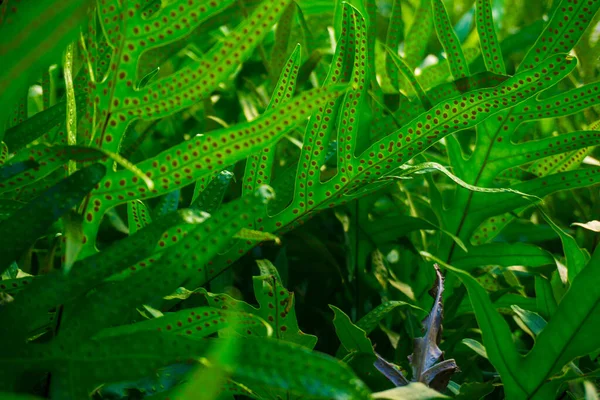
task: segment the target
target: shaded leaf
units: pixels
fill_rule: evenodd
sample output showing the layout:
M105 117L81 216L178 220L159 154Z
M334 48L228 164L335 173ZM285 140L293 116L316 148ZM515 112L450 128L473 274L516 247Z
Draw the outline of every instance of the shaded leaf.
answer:
M12 104L19 94L25 92L27 87L44 66L60 59L60 55L64 47L77 37L78 30L86 15L87 8L92 2L74 0L58 1L54 0L41 3L21 2L17 5L12 2L10 7L5 7L2 24L0 24L0 56L5 62L0 75L0 92L3 96L3 104ZM10 107L2 107L0 114L0 128L4 125Z
M49 228L51 224L79 203L86 194L92 190L105 174L105 167L99 164L94 164L69 176L14 213L9 217L0 223L0 235L3 239L3 244L0 250L0 271L2 272L15 260L44 232Z
M333 322L337 335L347 352L361 352L374 355L373 347L370 340L368 339L364 330L355 325L345 313L338 308L332 305L328 305L334 312L334 318Z
M260 276L253 276L254 292L259 305L258 309L245 302L236 300L225 294L211 294L202 289L210 306L227 310L240 310L258 315L270 324L273 328L273 336L278 339L295 343L312 349L315 345L317 340L316 336L304 334L299 328L295 310L294 294L284 287L276 269L268 260L256 260L260 270Z
M600 321L600 251L596 250L592 258L587 265L575 278L549 322L538 336L535 345L525 360L523 367L527 369L528 373L527 377L531 385L530 398L542 398L544 394L543 385L550 376L576 357L585 355L600 348L600 340L596 334Z
M488 356L484 346L479 342L475 340L466 338L461 341L461 342L467 346L479 355L487 359L488 359Z
M564 252L566 257L569 282L572 281L586 265L589 259L589 255L584 252L579 246L573 237L565 232L556 224L552 220L540 207L538 210L544 218L560 238L562 243Z
M508 267L518 265L533 267L537 267L554 264L554 259L550 253L536 246L525 243L516 243L512 244L504 243L490 243L477 246L470 247L468 253L458 255L454 258L453 265L457 267L468 271L474 268L492 265L498 265L504 267Z
M381 392L373 393L373 398L378 399L401 400L418 400L441 399L449 399L450 397L444 395L434 390L429 388L422 383L416 382L403 387L399 387Z
M460 386L460 393L454 398L460 400L476 400L485 399L487 395L491 394L495 388L493 384L489 382L482 383L480 382L468 382L470 383L465 383Z
M384 303L383 303L372 310L366 315L359 320L356 324L357 327L363 330L368 334L372 332L374 328L378 325L381 320L398 307L403 306L409 306L422 312L425 311L406 302L400 301L389 301Z

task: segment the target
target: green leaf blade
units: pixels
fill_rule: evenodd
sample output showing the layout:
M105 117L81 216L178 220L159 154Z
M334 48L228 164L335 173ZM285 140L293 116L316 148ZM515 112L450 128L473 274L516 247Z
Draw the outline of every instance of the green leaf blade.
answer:
M558 306L551 319L538 336L535 345L525 359L524 367L529 371L528 379L533 387L529 398L537 398L533 396L539 391L550 376L576 357L585 355L600 348L597 332L597 328L600 324L600 251L596 250L594 255L587 265L575 278L570 288Z
M476 4L477 12L476 21L477 19L477 31L479 35L483 58L488 71L499 74L506 75L506 67L505 67L499 42L497 36L497 31L494 22L491 0L477 0Z
M432 4L434 15L435 28L439 39L444 49L452 75L455 80L470 76L469 68L462 50L460 42L451 24L449 16L442 0L432 0Z
M45 232L54 221L80 202L85 195L100 181L105 174L105 168L97 163L85 169L79 171L62 181L16 212L0 224L0 234L3 238L3 245L0 251L0 272L4 271L11 263L37 239L40 232Z

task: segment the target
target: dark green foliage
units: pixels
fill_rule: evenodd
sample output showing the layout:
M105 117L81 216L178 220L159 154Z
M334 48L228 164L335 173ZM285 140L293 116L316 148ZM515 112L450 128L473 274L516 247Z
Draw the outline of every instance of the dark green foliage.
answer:
M0 288L0 397L8 399L389 399L510 399L597 398L595 383L600 377L600 287L599 184L600 105L598 28L600 1L434 0L154 0L42 1L0 0Z
M51 224L72 208L81 202L82 198L100 181L105 174L105 167L99 164L94 164L74 173L46 191L12 214L0 224L0 233L3 239L3 244L0 253L0 268L2 272L42 235L46 233Z

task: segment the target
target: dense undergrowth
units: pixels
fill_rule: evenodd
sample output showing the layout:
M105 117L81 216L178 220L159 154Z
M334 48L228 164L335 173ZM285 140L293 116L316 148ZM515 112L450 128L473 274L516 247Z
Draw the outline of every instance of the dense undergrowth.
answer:
M97 0L4 0L0 2L0 348L0 398L103 399L371 399L596 399L600 365L600 221L599 102L600 0L348 0Z

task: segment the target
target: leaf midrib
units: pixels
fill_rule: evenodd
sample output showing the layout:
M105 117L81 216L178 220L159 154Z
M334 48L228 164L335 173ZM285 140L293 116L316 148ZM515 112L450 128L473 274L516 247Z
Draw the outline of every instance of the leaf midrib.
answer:
M486 154L473 184L474 186L478 186L479 181L488 162L490 158L493 147L494 149L494 144L497 143L497 138L503 125L512 113L515 108L511 108L504 116L502 122L498 124L498 126L488 147ZM469 209L470 208L474 192L469 192L467 200L458 226L456 230L455 235L460 238L460 234L466 220ZM446 262L450 263L452 259L453 254L456 247L456 242L452 241Z
M533 399L535 395L544 384L548 377L552 372L556 366L561 357L565 353L567 348L585 324L589 318L597 308L600 303L600 297L594 303L594 304L586 314L585 318L583 318L574 331L570 334L568 339L562 345L560 350L552 363L532 392L528 395L527 400ZM526 360L530 360L529 356Z

